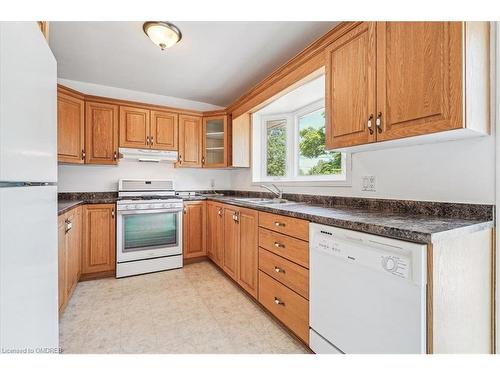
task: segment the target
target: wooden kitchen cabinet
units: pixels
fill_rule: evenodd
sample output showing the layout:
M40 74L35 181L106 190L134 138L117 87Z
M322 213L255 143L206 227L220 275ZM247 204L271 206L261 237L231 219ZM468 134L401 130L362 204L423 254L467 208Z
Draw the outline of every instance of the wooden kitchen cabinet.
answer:
M223 263L224 247L224 211L223 206L215 202L209 201L207 203L207 255L213 262L222 267Z
M232 156L230 148L231 144L230 140L231 134L230 120L228 115L203 116L203 141L202 166L205 168L223 168L229 166L231 163L231 156Z
M224 251L222 268L229 276L235 280L237 280L238 270L237 272L238 262L239 234L240 236L237 207L225 206L224 209Z
M255 298L257 298L258 288L258 212L254 210L241 208L238 215L239 221L239 233L238 258L238 266L237 281L245 290Z
M89 204L84 206L83 213L83 235L82 278L91 278L95 276L110 276L115 274L116 244L115 236L116 220L115 216L116 211L115 204Z
M150 138L151 144L151 148L161 150L178 151L178 115L177 113L162 111L151 111Z
M118 156L118 143L119 106L112 104L87 101L85 112L85 124L86 132L85 137L86 163L95 164L117 164Z
M179 151L177 167L202 167L202 142L203 135L202 122L202 118L200 117L188 115L179 115Z
M120 106L119 146L127 148L149 148L150 110L136 107Z
M489 24L485 22L362 22L336 40L326 49L326 149L369 150L379 148L383 141L400 140L392 145L425 143L425 140L449 140L488 134L490 121L489 116Z
M85 105L83 96L61 87L57 88L57 126L58 148L58 162L81 164L85 162Z
M375 22L364 22L335 41L326 51L326 96L325 100L326 106L325 110L326 120L326 145L327 149L370 143L376 141L374 113L375 114L376 75ZM371 120L371 128L367 126Z
M431 133L463 127L463 97L462 93L464 82L462 77L463 65L462 57L464 46L462 42L463 24L459 22L377 22L377 116L381 117L382 131L377 134L377 140L381 141Z
M81 249L82 233L82 207L77 207L65 214L58 216L58 278L59 300L59 312L62 313L75 288L80 276Z
M184 202L183 229L183 258L185 259L194 258L206 255L206 201L198 201L194 202Z
M171 112L155 110L150 110L146 108L125 106L120 106L120 147L129 148L151 149L176 151L178 147L178 114Z

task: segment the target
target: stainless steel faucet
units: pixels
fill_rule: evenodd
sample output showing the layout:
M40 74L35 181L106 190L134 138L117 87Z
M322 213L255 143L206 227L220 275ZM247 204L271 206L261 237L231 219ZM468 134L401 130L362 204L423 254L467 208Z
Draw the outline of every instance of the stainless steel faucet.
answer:
M277 198L282 199L283 190L281 190L274 184L269 184L273 187L272 188L266 185L261 184L260 186L264 188L274 194Z

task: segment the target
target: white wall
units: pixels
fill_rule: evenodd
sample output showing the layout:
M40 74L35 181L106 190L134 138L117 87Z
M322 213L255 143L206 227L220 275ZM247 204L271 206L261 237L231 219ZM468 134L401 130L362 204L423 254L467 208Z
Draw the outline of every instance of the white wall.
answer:
M312 194L414 200L495 204L495 136L479 138L391 149L357 153L352 155L352 186L337 186L293 187L289 184L284 186L284 192ZM232 172L231 184L234 189L251 190L263 190L257 185L252 185L251 170L239 170ZM366 175L376 176L376 192L361 192L361 178Z
M120 160L119 166L79 165L59 165L58 172L58 192L94 192L117 191L117 182L121 178L156 179L170 179L174 180L174 185L177 190L204 189L211 189L211 180L214 179L215 189L229 189L231 185L230 171L226 170L193 169L187 168L174 168L173 164L161 163L146 163L128 160Z
M221 109L221 107L206 103L173 97L160 95L108 86L85 82L84 82L58 78L58 83L89 95L101 96L124 100L134 101L157 105L160 105L192 110L207 111Z

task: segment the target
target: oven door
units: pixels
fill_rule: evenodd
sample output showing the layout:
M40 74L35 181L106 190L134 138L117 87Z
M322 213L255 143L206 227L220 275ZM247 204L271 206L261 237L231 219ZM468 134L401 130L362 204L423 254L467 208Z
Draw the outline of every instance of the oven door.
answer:
M117 262L122 262L168 256L182 254L182 218L180 210L158 209L160 210L140 210L118 211L117 232Z

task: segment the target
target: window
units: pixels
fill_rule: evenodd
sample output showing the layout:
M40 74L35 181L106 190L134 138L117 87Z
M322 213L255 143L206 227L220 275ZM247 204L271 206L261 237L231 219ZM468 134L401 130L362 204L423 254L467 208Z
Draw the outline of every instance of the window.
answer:
M265 113L261 114L255 112L253 120L254 125L253 182L302 182L335 181L346 184L347 178L347 165L348 159L346 155L340 152L325 150L325 117L324 100L322 99L292 112L269 115Z

